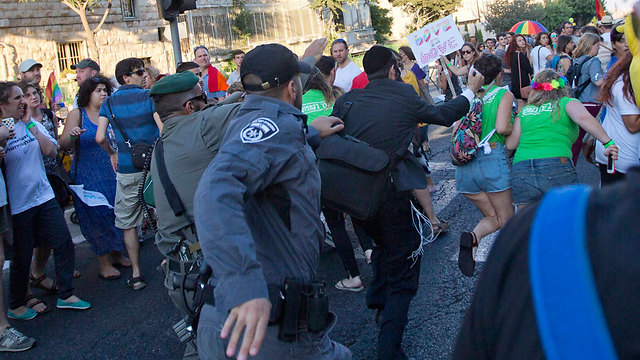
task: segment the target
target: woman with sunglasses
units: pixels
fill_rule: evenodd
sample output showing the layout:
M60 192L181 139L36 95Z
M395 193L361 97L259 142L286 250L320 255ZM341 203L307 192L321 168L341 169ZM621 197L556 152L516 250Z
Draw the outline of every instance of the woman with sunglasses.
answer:
M555 49L557 48L558 35L555 31L550 34L550 38L553 52L555 53Z
M37 84L25 82L18 83L22 90L32 119L42 124L46 128L48 133L52 138L57 139L58 124L58 120L55 114L51 111L49 109L43 108L43 104L41 90ZM56 158L51 158L43 156L46 171L48 172L52 171L58 165Z
M525 37L520 34L513 35L505 56L506 61L512 74L510 90L514 95L518 104L518 111L526 104L526 100L528 97L528 93L524 92L524 89L529 89L531 82L531 77L533 74L533 68L531 64L531 58L528 50L528 46Z
M546 68L547 62L554 58L554 52L549 35L547 32L542 32L537 34L535 44L534 42L534 47L531 52L531 57L533 65L534 74Z
M547 192L556 187L578 183L572 156L572 145L578 137L579 127L583 129L605 145L604 156L612 155L617 160L618 148L613 140L579 100L570 97L570 87L565 77L550 69L545 69L536 74L532 87L532 92L528 103L515 119L512 133L506 138L505 145L509 150L516 150L511 171L511 179L514 202L519 209L538 200Z
M454 75L459 76L467 76L471 67L475 61L480 57L480 54L472 43L465 43L460 50L460 58L457 66L454 66L449 59L445 58L441 58L446 68L451 71Z
M82 184L85 190L98 192L105 196L112 206L115 198L116 187L115 170L117 166L117 155L107 156L95 141L100 107L105 99L111 94L112 88L110 81L105 77L99 76L88 79L82 83L78 92L78 108L72 110L67 119L59 142L61 147L66 150L74 151L74 158L70 173L76 184ZM122 230L115 228L115 217L113 209L106 206L88 206L74 195L74 206L79 220L81 232L91 245L92 250L98 255L99 277L108 280L118 279L122 276L114 266L130 266L130 261L121 254L124 246Z

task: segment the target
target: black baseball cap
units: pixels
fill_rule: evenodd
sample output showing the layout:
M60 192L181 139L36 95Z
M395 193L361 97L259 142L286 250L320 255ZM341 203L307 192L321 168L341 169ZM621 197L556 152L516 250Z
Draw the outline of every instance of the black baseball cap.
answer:
M306 74L310 74L312 70L312 66L307 63L299 61L294 53L285 46L278 44L268 44L258 46L246 54L241 67L241 77L243 86L245 90L254 91L260 91L275 88L288 82L298 73ZM263 83L260 85L246 85L243 80L246 74L252 74L260 78Z
M78 63L70 66L71 69L74 70L78 69L91 68L99 72L100 72L100 66L94 60L87 58L82 60Z

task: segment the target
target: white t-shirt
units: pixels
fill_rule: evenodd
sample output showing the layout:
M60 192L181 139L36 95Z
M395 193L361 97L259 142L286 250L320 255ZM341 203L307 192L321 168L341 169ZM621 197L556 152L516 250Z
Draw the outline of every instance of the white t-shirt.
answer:
M622 119L622 115L633 115L640 114L640 111L634 102L630 102L623 94L623 84L622 77L618 77L611 90L613 95L612 100L613 106L606 104L606 115L603 124L603 128L619 148L618 159L615 163L615 170L625 174L630 167L640 165L639 155L640 139L640 133L631 134L626 128ZM604 154L604 145L596 140L596 161L601 164L607 164L607 159Z
M7 197L5 181L3 175L1 171L0 172L0 207L6 206L7 204Z
M9 198L11 205L11 214L14 215L40 205L54 198L55 196L47 178L39 143L37 139L31 132L26 130L26 124L19 120L14 127L15 134L14 138L9 140L5 148L6 155L4 160L6 168L6 180ZM45 127L38 122L32 120L36 125L39 132L52 142L57 145L56 140L50 137Z
M350 91L352 84L354 78L359 75L362 71L356 64L349 60L349 64L343 68L336 67L335 74L334 86L337 86L341 88L345 91Z
M539 45L532 49L531 53L531 57L533 62L533 66L534 74L546 68L547 61L546 57L554 53L546 47Z
M236 82L242 81L240 79L240 75L238 70L236 70L231 73L230 73L227 83L229 86Z

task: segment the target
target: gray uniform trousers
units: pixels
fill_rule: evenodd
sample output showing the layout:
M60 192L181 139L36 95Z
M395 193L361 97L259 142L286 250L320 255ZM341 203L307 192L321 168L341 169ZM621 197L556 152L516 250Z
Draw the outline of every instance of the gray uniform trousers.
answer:
M335 313L330 313L331 317L329 325L325 331L320 333L309 333L305 331L300 332L296 342L284 342L278 340L278 325L269 326L258 355L250 359L269 360L349 360L353 357L351 351L344 346L331 340L328 335L333 329L336 323L336 317ZM220 339L220 333L227 316L219 313L213 306L206 304L203 308L199 320L197 341L198 347L198 354L201 360L226 359L225 351L228 344L227 339ZM236 356L241 346L243 337L241 337L237 345Z

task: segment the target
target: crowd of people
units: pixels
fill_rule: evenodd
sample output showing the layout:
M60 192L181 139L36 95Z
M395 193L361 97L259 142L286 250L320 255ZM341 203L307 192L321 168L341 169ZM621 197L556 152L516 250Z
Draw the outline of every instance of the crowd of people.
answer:
M80 89L60 132L55 103L46 108L40 82L40 63L30 59L20 63L20 82L0 82L0 155L5 165L0 185L0 264L11 245L8 313L0 312L0 351L24 351L36 342L9 325L7 318L26 322L53 309L34 295L33 287L57 294L57 309L88 310L91 304L77 296L72 282L76 278L74 246L63 215L65 196L54 181L63 167L59 153L73 153L68 181L103 196L110 205L94 206L73 193L73 203L82 234L96 253L100 279L119 280L123 266L132 268L126 283L135 292L146 287L146 279L140 268L138 229L149 214L140 190L149 172L153 183L157 247L166 257L161 265L170 297L180 309L189 307L175 291L174 278L190 275L189 266L203 258L212 269L211 294L202 309L197 336L185 349L185 358L195 352L203 359L256 356L289 358L295 345L298 359L350 359L350 350L327 337L337 319L326 307L300 306L300 301L326 296L324 286L315 282L321 244L326 240L334 245L345 267L345 278L334 285L338 290L357 292L365 289L347 227L350 221L375 278L367 286L367 306L377 311L379 359L406 359L401 343L411 301L418 289L423 243L449 231L449 223L436 216L430 194L436 190L428 163L428 124L457 127L479 100L482 122L477 135L486 143L469 163L455 167L456 190L470 200L484 217L470 230L459 234L458 267L465 276L474 276L476 251L482 238L503 228L513 214L538 201L553 188L579 182L574 168L581 152L599 167L602 186L619 182L632 167L640 164L640 115L628 77L632 58L619 23L607 16L597 25L576 29L567 21L557 32L536 34L535 39L521 34L501 33L479 45L473 36L459 51L437 61L434 78L417 64L411 47L403 46L396 51L376 44L364 54L362 70L350 57L348 43L341 38L330 43L330 56L323 55L327 39L315 40L300 57L282 45L272 44L230 54L236 68L228 77L211 63L209 50L203 45L193 48L193 61L178 63L175 74L161 74L136 57L119 60L114 70L117 88L95 61L87 58L72 66ZM380 199L373 216L358 219L322 200L321 187L341 186L322 182L313 150L337 134L385 151L390 156L390 174L381 193L368 195ZM53 250L55 277L46 276L46 264ZM436 85L444 101L432 98L430 84ZM423 219L429 231L416 226L416 218ZM614 173L607 168L610 161L616 161Z

